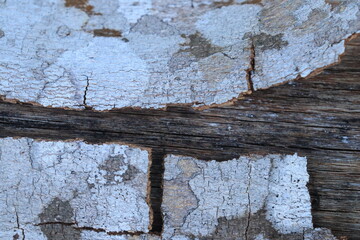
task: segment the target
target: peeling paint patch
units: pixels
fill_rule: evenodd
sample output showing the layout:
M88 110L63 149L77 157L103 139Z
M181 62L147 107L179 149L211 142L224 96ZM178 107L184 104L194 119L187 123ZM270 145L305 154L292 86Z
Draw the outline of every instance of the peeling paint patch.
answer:
M306 167L306 158L300 157L296 155L275 155L243 157L224 162L203 161L192 158L170 155L165 158L165 170L164 193L162 208L165 217L163 239L170 239L177 236L184 236L203 239L221 239L225 236L234 236L247 239L247 236L263 235L266 239L302 239L304 230L313 230L312 223L310 197L306 185L308 178Z
M0 239L11 239L18 233L19 238L43 240L48 239L85 239L82 232L94 231L103 232L110 240L112 235L119 235L126 239L134 233L144 234L148 233L149 219L149 207L146 201L147 196L148 166L148 152L139 149L117 144L91 145L80 141L70 142L46 142L23 138L18 139L6 138L0 140L0 194L0 210L3 214L0 218Z
M46 1L29 0L25 1L7 1L0 9L1 30L6 33L6 41L0 45L0 94L9 99L18 99L25 102L34 102L47 106L102 110L125 107L160 108L172 103L190 103L198 105L207 105L224 103L248 91L245 71L249 68L248 64L252 54L249 50L252 41L257 49L254 70L251 77L254 90L265 88L300 77L305 77L315 70L337 62L339 57L344 51L344 39L360 31L360 1L315 0L311 1L294 0L290 2L281 0L263 1L258 0L192 1L179 1L175 3L167 0L108 0L105 5L103 0L66 0L59 4ZM83 91L88 88L86 107L82 102ZM87 86L85 75L92 78L91 85Z

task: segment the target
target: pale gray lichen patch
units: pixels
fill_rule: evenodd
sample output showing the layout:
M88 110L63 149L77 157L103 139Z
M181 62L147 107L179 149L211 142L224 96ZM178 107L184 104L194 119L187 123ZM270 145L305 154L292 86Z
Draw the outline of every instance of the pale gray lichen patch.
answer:
M303 230L312 229L312 223L310 199L306 186L308 175L306 171L306 158L295 155L277 155L242 157L225 162L205 161L171 155L167 156L165 160L165 171L164 194L162 207L165 217L163 238L168 239L178 236L194 237L208 239L212 238L221 239L221 235L227 231L232 234L244 237L251 234L262 234L269 237L280 236L286 236L282 239L292 239L291 236L302 236Z
M338 61L338 56L344 52L344 39L353 34L359 31L359 18L357 14L359 11L359 3L349 1L343 4L339 10L341 12L331 11L331 7L322 0L314 1L287 1L277 0L264 2L264 7L260 14L259 29L273 35L284 33L283 39L288 42L288 45L278 50L264 51L258 51L256 55L256 70L252 77L255 89L264 88L276 83L294 79L299 76L305 77L318 68L329 65Z
M117 184L122 180L115 178L121 176L120 172L126 167L124 160L124 156L122 155L117 155L115 156L111 156L107 159L105 161L101 166L100 164L99 169L107 172L103 175L106 180L107 184Z
M190 67L191 64L196 61L196 57L189 51L180 51L178 52L173 54L168 63L169 70L174 73L174 72Z
M148 232L149 218L149 208L146 201L148 171L148 152L139 149L117 144L91 145L80 141L70 142L46 142L23 138L18 139L6 138L0 140L0 203L0 239L11 239L16 233L21 237L26 234L26 239L45 240L47 235L52 239L79 239L79 230L88 229L98 229L105 232Z
M163 21L159 18L153 15L143 15L131 29L131 31L136 32L138 32L145 35L154 34L159 35L163 37L179 34L178 30L173 26Z
M164 189L167 189L164 191L163 202L164 222L167 228L163 235L167 237L170 235L174 235L182 225L187 215L198 206L198 200L192 191L188 180L199 174L200 170L201 170L191 158L185 157L181 157L177 163L173 162L166 164L165 168L167 169L165 173Z
M11 1L1 4L0 13L1 30L7 34L1 39L0 52L0 94L10 98L40 103L45 106L81 108L90 107L99 110L131 106L160 108L170 103L193 103L206 105L224 103L247 91L246 73L252 53L249 48L254 40L256 49L255 70L251 76L255 90L309 75L313 71L336 62L344 50L344 39L360 30L360 1L306 0L274 0L264 1L254 0L214 1L200 0L196 1L142 0L67 0L54 3L50 1L29 0L25 1ZM87 87L87 107L83 103L83 93ZM88 87L86 78L92 78Z

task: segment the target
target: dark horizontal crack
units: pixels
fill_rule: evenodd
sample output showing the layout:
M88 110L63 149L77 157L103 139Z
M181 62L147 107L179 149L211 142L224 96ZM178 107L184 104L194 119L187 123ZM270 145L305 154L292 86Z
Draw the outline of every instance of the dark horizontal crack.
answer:
M41 223L35 224L34 226L53 225L57 225L72 226L73 229L81 231L87 231L102 232L107 234L108 235L121 235L138 236L144 234L148 234L147 232L139 231L107 231L106 229L102 228L97 228L85 226L79 227L78 228L77 223L73 222L67 223L69 222L43 222Z

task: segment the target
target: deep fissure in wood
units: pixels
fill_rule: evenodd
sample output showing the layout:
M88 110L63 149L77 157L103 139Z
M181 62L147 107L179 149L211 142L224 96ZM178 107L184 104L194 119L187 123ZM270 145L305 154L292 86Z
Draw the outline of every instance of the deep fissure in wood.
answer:
M246 78L248 87L248 91L251 93L254 92L254 88L252 78L252 76L255 70L255 57L256 55L255 50L255 46L253 41L251 42L250 51L250 56L249 67L250 68L246 69Z
M164 164L165 150L160 148L152 150L151 154L152 162L151 160L149 183L150 181L150 205L152 217L150 233L160 235L163 230L163 216L161 207L163 196L163 184L164 168Z

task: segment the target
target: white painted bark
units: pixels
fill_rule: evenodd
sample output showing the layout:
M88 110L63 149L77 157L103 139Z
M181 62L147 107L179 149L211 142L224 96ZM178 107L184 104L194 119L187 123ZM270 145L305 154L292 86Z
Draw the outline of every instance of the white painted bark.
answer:
M102 229L108 232L119 232L123 231L148 233L149 217L149 208L147 203L148 151L117 144L90 145L80 141L72 142L40 142L25 138L17 139L7 138L0 140L0 213L0 239L12 239L17 234L20 239L31 239L35 240L50 239L96 239L87 236L96 234L85 230L81 231L74 231L71 227ZM68 237L61 238L50 231L56 225L70 229L62 232Z
M344 50L344 39L360 30L360 1L313 0L309 1L297 0L290 1L278 0L248 1L243 0L227 1L198 0L190 1L146 0L88 0L77 1L73 0L1 0L0 5L0 94L9 99L36 102L46 106L84 108L86 104L100 110L129 106L160 108L169 103L217 104L226 102L249 90L246 78L252 56L255 50L255 68L252 72L252 81L255 89L264 88L308 74L317 69L336 62ZM94 36L101 29L117 30L116 37Z
M46 142L23 138L17 139L8 138L0 140L0 213L0 239L72 239L77 240L150 239L200 239L204 237L220 239L213 235L219 224L219 219L246 219L236 227L242 231L235 239L245 239L249 219L260 211L264 211L259 224L271 224L271 226L258 231L255 235L249 232L249 239L271 239L266 236L275 231L290 240L303 235L308 240L335 239L327 229L313 229L309 194L306 187L308 176L306 169L306 158L295 155L291 156L276 155L244 157L224 162L211 161L207 162L191 158L171 155L165 159L165 164L163 212L165 219L163 236L148 235L149 215L149 208L146 202L148 179L148 152L143 150L118 144L90 145L80 141L72 142ZM136 236L127 235L124 231L136 233Z
M313 239L335 239L327 230L313 229L311 211L310 197L306 185L309 179L306 167L306 157L300 157L296 155L277 155L242 157L224 162L211 161L207 162L188 157L169 155L165 160L165 174L163 208L164 218L164 239L191 239L195 238L214 239L233 239L232 232L237 231L236 239L270 239L270 234L277 233L284 239L310 239L317 234ZM219 226L222 218L230 222L234 219L239 220L234 228L229 227L219 237ZM249 228L251 219L260 211L265 212L254 220L255 232Z
M249 90L249 71L254 89L264 88L293 79L299 76L305 77L315 70L336 62L344 50L344 39L360 31L360 1L308 0L219 1L205 0L183 1L157 0L83 0L83 5L65 6L65 0L0 0L0 92L5 98L37 103L46 106L78 108L92 107L97 110L125 107L161 108L170 103L191 103L198 106L224 103ZM74 239L155 239L162 238L148 234L149 208L146 202L148 169L148 152L135 148L117 144L91 145L80 142L40 142L29 139L9 139L0 139L0 239L47 239L50 233L47 225L75 224L82 231L66 230ZM165 216L163 239L183 239L211 236L220 226L221 219L245 221L256 215L278 233L284 235L305 233L305 239L334 239L327 230L313 229L311 220L310 201L306 185L308 179L305 157L271 155L263 157L243 157L225 162L206 162L186 157L168 156L166 160L163 209ZM121 235L115 237L107 232L144 232L138 236ZM259 232L255 239L268 239L266 230ZM111 30L110 37L100 36L99 31ZM55 208L62 209L62 214L52 214ZM245 225L240 236L244 238L247 227ZM83 228L105 230L99 232ZM250 65L254 57L255 65Z

